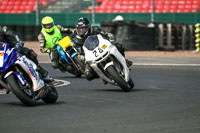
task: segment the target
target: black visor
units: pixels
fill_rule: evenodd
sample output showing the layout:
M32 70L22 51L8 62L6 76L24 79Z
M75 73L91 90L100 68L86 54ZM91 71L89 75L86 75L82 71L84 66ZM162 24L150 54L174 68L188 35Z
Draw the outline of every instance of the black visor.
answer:
M52 28L54 24L52 23L48 23L50 24L43 24L43 27L47 29L48 29Z
M84 26L80 27L77 27L77 32L80 34L78 35L83 35L89 30L89 26Z

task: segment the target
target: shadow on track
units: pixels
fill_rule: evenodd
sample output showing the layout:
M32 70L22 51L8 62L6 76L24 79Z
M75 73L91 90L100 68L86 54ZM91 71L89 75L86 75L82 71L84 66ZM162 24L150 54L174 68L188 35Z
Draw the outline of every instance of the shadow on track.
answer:
M134 89L129 92L125 92L119 88L120 89L93 89L96 91L100 91L113 92L121 92L128 93L140 91L145 91L141 89Z
M62 101L57 101L56 103L48 104L45 103L41 101L38 101L36 106L32 106L32 107L43 106L52 106L59 105L68 104L66 102ZM29 107L31 106L27 106L25 105L19 101L20 102L16 101L14 102L1 103L4 105L8 105L9 107L12 106L25 107Z

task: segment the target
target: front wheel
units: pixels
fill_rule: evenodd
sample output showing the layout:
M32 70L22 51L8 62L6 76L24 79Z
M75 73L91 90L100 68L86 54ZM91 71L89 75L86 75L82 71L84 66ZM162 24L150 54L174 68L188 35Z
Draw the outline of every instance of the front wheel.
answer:
M32 106L36 105L36 101L33 90L32 89L32 88L21 89L21 88L17 82L17 80L14 75L15 74L13 74L9 75L6 79L6 81L17 98L23 103L28 106Z
M74 60L76 64L83 75L85 72L85 67L86 65L83 61L79 60L78 55L74 57Z
M121 87L123 91L127 92L131 91L134 85L132 83L134 82L131 82L132 81L130 78L130 81L129 79L130 83L127 83L116 70L113 66L109 66L107 69L107 71L111 76L113 80L117 83L117 85ZM128 85L131 84L133 85Z

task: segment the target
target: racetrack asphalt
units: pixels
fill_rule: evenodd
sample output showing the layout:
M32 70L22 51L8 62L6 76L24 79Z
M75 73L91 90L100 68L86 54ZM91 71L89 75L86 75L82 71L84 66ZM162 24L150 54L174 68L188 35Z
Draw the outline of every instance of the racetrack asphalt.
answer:
M126 51L126 57L134 62L130 74L135 84L134 90L128 93L122 92L118 86L110 85L108 84L104 85L102 79L96 79L88 82L84 77L77 78L67 73L63 73L58 70L53 69L49 64L50 60L47 54L42 54L39 50L39 43L25 43L26 46L35 50L38 55L38 58L41 64L50 74L54 79L67 81L71 84L56 87L59 95L58 101L54 104L46 104L42 101L38 101L38 106L32 107L25 107L12 93L7 95L4 94L0 95L0 133L53 133L57 132L62 133L199 133L200 129L200 116L199 112L200 108L200 101L199 97L200 93L199 85L200 81L200 70L198 65L200 64L199 53L192 53L192 51L177 51L173 52L163 51Z

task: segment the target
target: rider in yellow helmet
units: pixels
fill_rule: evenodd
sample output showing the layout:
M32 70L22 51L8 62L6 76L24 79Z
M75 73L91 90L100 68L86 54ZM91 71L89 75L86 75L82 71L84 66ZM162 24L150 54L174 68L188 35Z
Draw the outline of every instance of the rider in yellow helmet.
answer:
M42 21L42 27L44 28L45 32L49 33L53 31L55 27L54 28L55 24L54 26L54 21L52 17L47 16L43 18Z
M60 66L59 65L59 55L57 51L54 46L59 43L57 42L62 38L62 34L60 33L64 33L71 34L72 32L72 30L68 28L64 28L63 26L59 25L55 25L54 22L53 18L49 16L47 16L43 18L41 22L42 24L42 28L41 32L38 36L38 39L40 43L40 51L43 53L48 53L52 63L52 67L57 68L59 68L62 72L63 70L64 69Z

